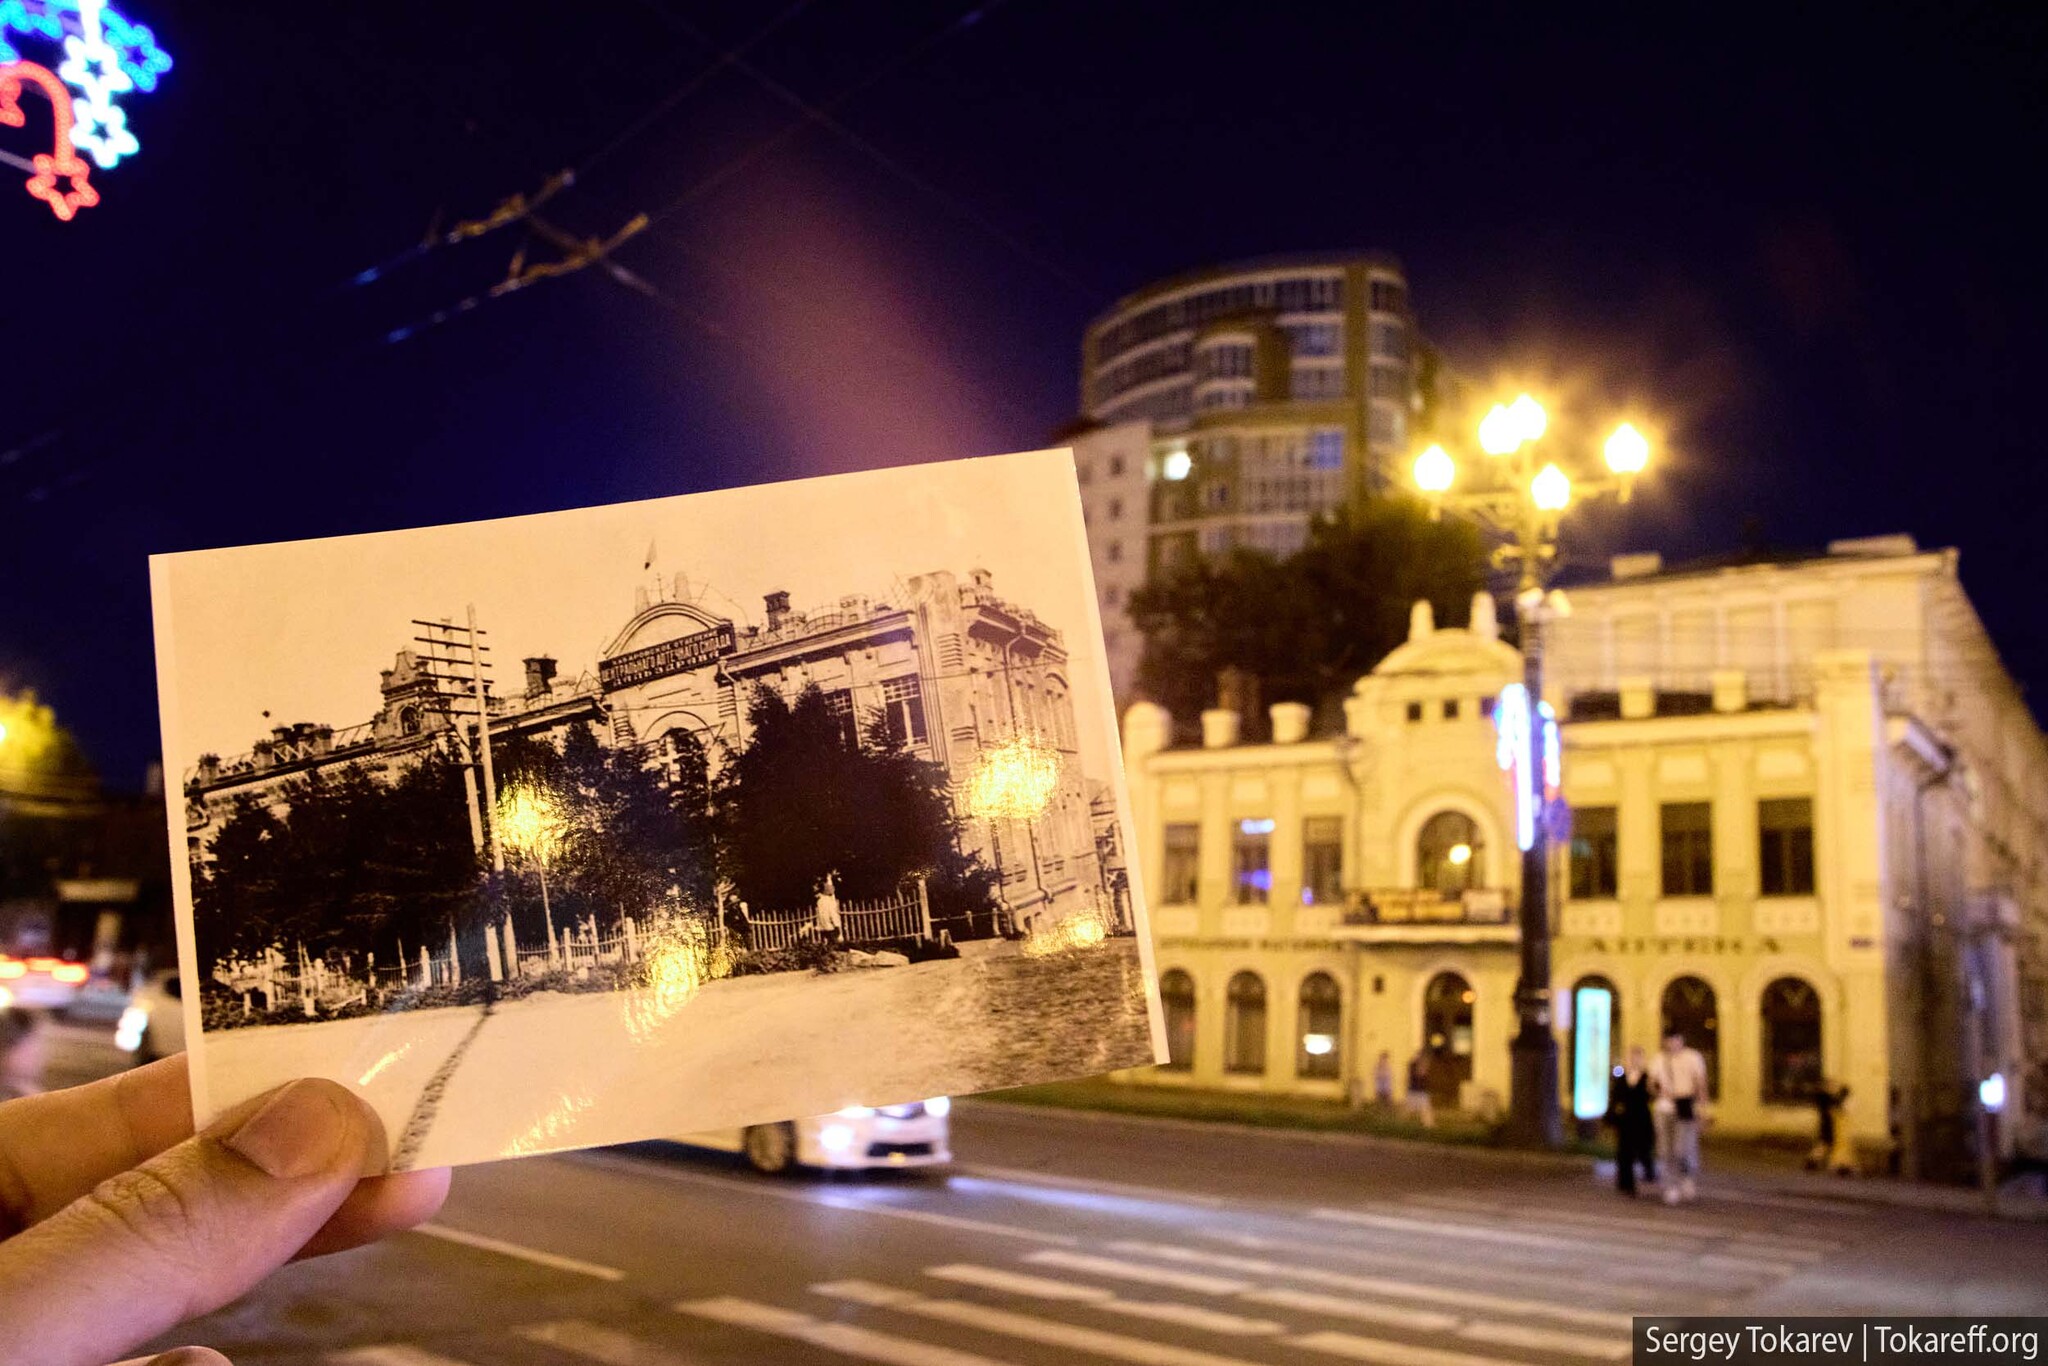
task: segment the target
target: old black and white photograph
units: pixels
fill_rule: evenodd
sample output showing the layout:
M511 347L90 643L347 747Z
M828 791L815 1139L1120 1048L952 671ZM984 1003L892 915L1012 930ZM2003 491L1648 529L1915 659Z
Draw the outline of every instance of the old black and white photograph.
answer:
M186 1020L198 1112L211 1114L296 1076L328 1076L360 1092L382 1120L392 1170L773 1123L1150 1064L1163 1055L1142 895L1134 880L1116 729L1071 454L1057 451L908 467L481 523L156 557L152 562L165 751L184 800L170 804Z

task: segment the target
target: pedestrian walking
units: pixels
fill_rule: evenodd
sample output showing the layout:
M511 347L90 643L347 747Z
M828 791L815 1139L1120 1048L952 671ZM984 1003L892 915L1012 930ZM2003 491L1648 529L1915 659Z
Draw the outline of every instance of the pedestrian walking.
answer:
M1844 1113L1850 1089L1847 1085L1821 1077L1810 1089L1809 1096L1816 1110L1816 1137L1805 1164L1809 1171L1827 1170L1844 1177L1856 1174L1856 1161L1853 1146L1850 1142Z
M1649 1068L1655 1096L1653 1104L1657 1141L1657 1159L1664 1169L1662 1184L1666 1204L1697 1199L1697 1179L1700 1169L1700 1133L1708 1105L1709 1079L1703 1054L1688 1045L1682 1032L1673 1030L1664 1037L1662 1050Z
M1408 1115L1426 1128L1434 1128L1434 1108L1430 1090L1432 1059L1428 1047L1418 1049L1408 1065L1406 1107Z
M1633 1197L1637 1194L1636 1168L1641 1167L1644 1181L1654 1184L1657 1180L1655 1123L1653 1117L1652 1084L1643 1048L1632 1045L1611 1089L1611 1103L1608 1118L1616 1132L1616 1165L1617 1187L1622 1194Z
M1389 1050L1382 1050L1378 1055L1373 1071L1374 1099L1377 1108L1384 1114L1392 1114L1394 1106L1393 1088L1394 1084L1394 1071Z

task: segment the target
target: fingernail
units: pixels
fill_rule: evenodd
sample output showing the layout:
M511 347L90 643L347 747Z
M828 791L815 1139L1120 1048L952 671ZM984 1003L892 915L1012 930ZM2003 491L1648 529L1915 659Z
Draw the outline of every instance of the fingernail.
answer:
M338 1103L334 1087L300 1079L283 1088L224 1140L225 1145L276 1179L302 1178L324 1171L333 1164L347 1132L349 1118Z

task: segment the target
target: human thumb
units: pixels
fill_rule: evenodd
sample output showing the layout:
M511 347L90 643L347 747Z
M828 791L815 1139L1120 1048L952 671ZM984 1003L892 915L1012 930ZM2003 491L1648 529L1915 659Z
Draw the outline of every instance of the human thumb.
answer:
M0 1366L96 1366L196 1315L203 1314L242 1294L294 1255L353 1190L378 1133L368 1108L337 1083L309 1078L234 1108L196 1136L117 1176L0 1246L0 1321L10 1328L0 1347Z

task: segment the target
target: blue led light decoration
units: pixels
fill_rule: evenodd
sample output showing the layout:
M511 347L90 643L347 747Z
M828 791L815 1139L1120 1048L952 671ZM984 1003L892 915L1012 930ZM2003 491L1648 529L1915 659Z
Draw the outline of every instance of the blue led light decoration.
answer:
M1548 703L1538 703L1535 713L1543 728L1544 765L1540 785L1534 773L1532 716L1526 689L1519 683L1504 686L1497 699L1493 717L1497 732L1496 763L1511 775L1516 795L1516 830L1518 847L1525 852L1534 845L1536 817L1543 803L1556 798L1561 784L1561 766L1558 730L1554 712Z
M97 0L0 0L0 78L11 74L21 81L31 77L30 67L52 70L70 93L67 117L59 120L58 145L43 159L60 168L69 167L81 152L104 171L139 151L139 142L129 126L129 110L119 102L124 95L153 92L174 63L149 28ZM31 194L51 199L31 182ZM80 201L80 206L98 201L95 197Z

